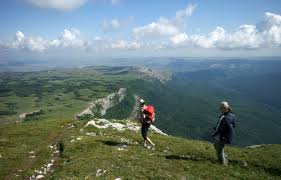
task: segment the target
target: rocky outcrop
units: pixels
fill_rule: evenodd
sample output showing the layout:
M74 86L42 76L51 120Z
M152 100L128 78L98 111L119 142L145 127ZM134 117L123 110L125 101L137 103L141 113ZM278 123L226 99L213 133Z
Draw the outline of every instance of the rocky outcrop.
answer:
M135 132L140 130L140 126L136 121L134 122L126 120L124 121L112 120L100 119L96 118L97 115L102 116L104 116L109 108L116 106L118 104L125 98L126 94L126 90L125 88L121 88L118 92L111 94L105 98L99 99L92 103L83 111L77 115L77 118L83 118L83 116L85 116L89 115L91 120L89 121L81 131L85 128L91 125L97 128L102 129L110 128L118 130L118 131L129 130L135 131ZM130 119L138 120L140 115L139 106L139 97L136 95L134 95L135 103L131 114ZM151 130L158 134L167 135L153 125L151 125Z
M167 81L171 80L172 73L171 72L167 72L156 70L149 69L145 68L136 68L136 71L146 76L147 77L154 79L156 79L163 83L167 82Z
M25 113L20 114L18 122L22 122L22 121L26 120L26 119L34 116L43 114L44 110L43 112L43 109L39 109L41 110L31 112Z
M91 117L100 116L104 116L109 108L116 106L118 104L125 98L126 94L126 90L125 88L121 88L118 92L110 94L110 95L105 98L99 99L94 102L90 103L88 107L76 116L78 117L76 118L80 118L86 115L90 115Z
M60 153L59 149L58 144L53 144L55 145L50 145L49 148L50 148L52 153L51 156L51 157L48 162L38 169L35 169L33 173L34 174L29 177L30 180L35 180L44 178L44 177L52 172L53 172L53 168L55 161L55 159L57 159ZM35 159L35 152L30 150L29 155L33 155L28 157L30 157L30 158L34 156Z
M115 129L119 131L130 130L136 132L137 132L140 130L140 126L138 123L129 121L127 120L121 122L116 120L109 121L105 119L96 119L88 121L84 128L88 127L89 126L93 126L97 128L102 129L110 128ZM150 126L152 127L150 127L153 132L164 135L167 135L159 129L153 125ZM83 129L80 130L83 131Z
M134 95L135 104L134 104L130 117L131 119L138 120L141 118L140 111L140 105L139 101L140 97L136 95Z
M246 148L254 149L261 148L265 146L267 146L264 144L258 144L260 145L255 145L247 146ZM266 144L269 145L271 144Z

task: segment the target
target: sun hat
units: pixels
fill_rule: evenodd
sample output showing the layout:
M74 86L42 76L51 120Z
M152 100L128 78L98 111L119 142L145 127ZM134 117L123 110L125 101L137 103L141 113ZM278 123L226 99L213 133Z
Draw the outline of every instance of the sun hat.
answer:
M142 99L139 100L140 104L142 104L146 102Z
M225 101L222 101L220 104L219 109L221 109L223 107L229 109L230 107L229 103Z

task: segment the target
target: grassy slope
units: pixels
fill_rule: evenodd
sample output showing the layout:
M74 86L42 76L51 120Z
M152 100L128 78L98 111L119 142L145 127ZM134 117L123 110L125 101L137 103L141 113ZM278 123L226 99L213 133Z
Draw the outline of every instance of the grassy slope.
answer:
M93 179L98 169L108 170L103 177L111 179L118 177L142 179L168 178L172 179L183 176L189 177L218 178L226 176L236 178L264 179L264 177L273 177L280 174L280 145L270 145L256 150L235 148L227 148L232 163L227 169L215 163L214 151L212 145L206 142L189 140L179 138L156 135L151 135L157 144L155 152L143 148L139 145L130 145L126 151L117 151L118 147L110 146L120 142L120 138L125 137L141 144L141 136L130 131L122 133L110 130L103 130L107 135L92 137L87 136L79 131L85 122L73 121L75 115L85 107L88 102L104 96L127 84L136 78L131 74L114 75L108 74L100 74L101 71L112 71L105 68L96 70L86 69L44 71L36 73L15 74L1 77L1 89L0 106L1 110L16 110L17 114L9 117L1 116L1 121L15 121L17 115L23 112L30 112L44 106L46 113L35 118L41 121L29 121L22 124L0 125L0 179L8 179L15 178L18 173L18 179L30 176L36 167L37 169L48 162L51 152L48 146L62 140L65 147L61 157L57 159L55 171L49 178L66 177L76 177ZM153 97L152 89L147 89L139 92ZM68 123L75 124L76 128L70 130L66 129ZM30 159L29 151L35 151L36 159ZM69 141L81 136L83 140L72 143ZM135 81L137 85L132 87L144 90L144 88L139 88L139 82ZM248 167L243 167L244 160L248 163ZM99 129L89 129L89 131L99 132ZM72 93L76 90L76 94ZM165 91L161 94L165 95ZM7 103L15 103L11 105Z
M44 118L51 119L57 118L62 119L73 119L76 114L86 107L88 103L116 91L120 88L124 87L131 80L136 78L135 74L128 73L119 75L106 73L114 71L116 69L107 67L88 67L90 68L76 69L64 69L45 71L26 73L0 73L0 124L5 124L15 122L21 113L36 111L42 108L46 110L49 113L45 113ZM6 115L6 113L14 113L12 114Z
M55 171L47 176L50 178L83 178L87 177L90 179L96 178L96 173L98 169L106 170L106 173L99 178L113 179L119 177L126 179L173 179L183 177L192 178L204 178L219 179L223 178L260 179L271 178L276 179L280 178L281 168L280 145L267 145L261 148L255 149L251 149L232 147L227 147L226 150L230 159L230 164L227 168L216 163L215 153L212 144L202 141L198 141L154 134L151 134L151 137L157 145L155 150L149 150L144 148L140 145L142 140L140 134L132 131L119 132L111 129L100 130L93 127L84 129L84 133L79 130L86 124L82 121L58 121L42 120L15 125L5 125L0 127L1 138L0 179L5 179L16 178L16 174L20 175L18 179L31 175L34 169L43 166L48 160L51 152L48 146L56 142L61 141L64 145L64 149L61 155L55 162ZM129 139L132 143L124 150L119 151L116 145L122 142L121 138ZM30 159L28 151L35 151L36 159ZM95 132L98 136L86 136L85 132ZM69 123L74 124L76 128L67 129ZM71 141L79 136L82 140ZM247 167L243 167L244 161L248 164ZM17 171L21 168L22 172Z

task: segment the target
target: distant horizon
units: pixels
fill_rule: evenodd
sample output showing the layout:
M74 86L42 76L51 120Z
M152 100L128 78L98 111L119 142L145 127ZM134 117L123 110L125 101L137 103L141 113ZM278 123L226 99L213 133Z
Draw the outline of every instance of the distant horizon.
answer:
M176 62L206 63L207 62L216 64L221 62L224 63L229 61L233 63L262 62L273 63L277 63L281 62L281 57L265 57L247 58L231 57L227 58L219 57L215 58L215 57L202 58L198 57L137 57L133 58L123 57L115 58L103 58L81 59L79 61L72 59L51 59L46 60L40 59L22 59L6 61L0 61L0 73L9 72L27 72L40 71L62 69L66 69L88 67L107 66L112 67L116 66L121 67L126 67L130 66L135 67L143 67L147 68L156 69L161 68L171 63Z

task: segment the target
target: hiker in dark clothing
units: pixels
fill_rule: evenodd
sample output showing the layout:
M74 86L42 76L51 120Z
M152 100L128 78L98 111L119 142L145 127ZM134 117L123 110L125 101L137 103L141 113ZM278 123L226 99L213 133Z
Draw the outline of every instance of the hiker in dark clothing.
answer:
M224 152L224 148L225 144L231 144L233 137L233 133L235 125L236 120L235 116L231 111L231 109L228 103L226 102L221 102L219 110L221 111L222 115L221 115L219 120L217 123L216 127L213 129L215 130L212 134L213 137L218 136L219 136L218 139L215 139L214 147L215 147L218 159L218 161L222 164L227 165L228 163L227 156Z
M141 130L142 136L144 140L144 147L146 147L148 141L152 146L156 146L155 145L147 136L147 134L148 130L152 123L155 119L154 107L150 105L146 105L145 101L142 99L140 99L141 117L141 124L142 122Z

